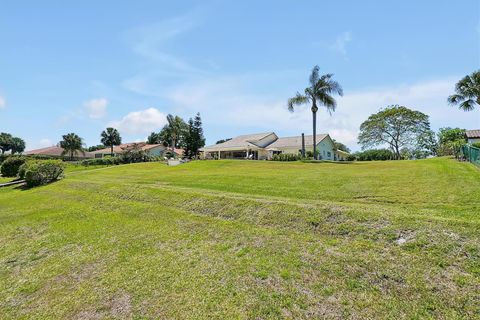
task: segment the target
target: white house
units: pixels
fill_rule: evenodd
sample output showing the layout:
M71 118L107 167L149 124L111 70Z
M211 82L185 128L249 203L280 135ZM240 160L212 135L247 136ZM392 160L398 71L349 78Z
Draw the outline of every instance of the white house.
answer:
M251 134L238 136L232 139L222 143L205 147L200 149L205 159L259 159L257 160L271 159L274 154L286 153L289 154L297 154L301 152L302 148L302 136L286 137L280 138L273 132L267 132L265 133ZM345 153L338 153L331 138L328 134L317 134L316 139L317 149L320 159L337 161L347 159ZM313 151L313 135L304 135L305 143L305 151Z

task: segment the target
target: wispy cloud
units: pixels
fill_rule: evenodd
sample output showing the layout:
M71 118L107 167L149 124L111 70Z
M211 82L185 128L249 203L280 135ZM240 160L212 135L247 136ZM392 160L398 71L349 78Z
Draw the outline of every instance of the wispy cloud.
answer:
M137 111L131 112L126 115L120 120L111 121L107 126L116 128L122 133L130 134L134 134L149 133L153 131L159 131L167 122L165 114L155 108L151 107L144 110Z
M129 31L127 35L131 44L132 50L141 57L162 67L166 72L171 71L192 73L190 72L200 72L202 71L192 66L178 55L169 53L167 48L167 44L198 25L200 17L199 11L193 11L186 14L135 28Z
M288 95L280 95L275 97L249 94L245 87L246 82L256 82L253 78L244 77L242 78L218 78L179 86L169 90L168 98L171 104L179 109L192 113L198 111L202 114L205 124L219 132L218 136L211 137L209 143L218 138L238 134L249 133L253 130L262 131L275 131L282 135L297 135L302 132L311 133L311 114L309 106L297 108L294 113L288 112L286 105ZM332 137L347 144L354 149L358 149L357 138L360 125L369 115L388 105L399 104L424 112L430 116L431 124L434 129L444 126L476 126L480 120L480 115L468 115L447 105L446 98L448 92L452 91L457 77L448 77L423 82L380 88L372 88L351 92L346 92L345 97L337 97L338 109L331 117L321 109L318 115L318 131L331 133Z
M102 118L106 115L106 111L108 103L108 100L104 98L95 98L97 99L92 99L84 103L83 106L89 118L93 119L97 119Z
M344 32L336 38L335 42L330 45L329 44L329 49L335 52L340 53L343 57L347 58L347 47L348 43L352 41L351 31L347 31L345 32Z

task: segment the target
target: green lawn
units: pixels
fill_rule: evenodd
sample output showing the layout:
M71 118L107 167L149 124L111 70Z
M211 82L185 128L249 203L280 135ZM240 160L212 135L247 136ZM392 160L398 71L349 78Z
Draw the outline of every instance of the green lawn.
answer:
M331 163L293 163L250 161L199 161L173 167L158 163L149 163L85 169L69 168L66 179L46 186L28 190L12 187L0 189L0 318L140 319L149 318L175 319L377 318L383 319L440 318L447 319L480 317L480 170L469 164L441 158L414 161L339 164Z

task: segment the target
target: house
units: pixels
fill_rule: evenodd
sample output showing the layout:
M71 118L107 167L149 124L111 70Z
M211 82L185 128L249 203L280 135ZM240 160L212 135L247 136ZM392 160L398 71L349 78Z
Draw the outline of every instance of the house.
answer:
M64 150L64 149L58 146L53 146L49 147L32 150L25 152L26 155L35 155L51 157L60 158L67 158L70 156L69 153L63 154ZM83 152L76 151L74 154L74 159L77 160L81 160L85 159L94 158L94 154L90 152L86 152L82 153Z
M480 141L480 129L476 129L474 130L467 130L466 133L467 142L471 144L475 143L479 143Z
M161 157L166 156L166 152L171 152L171 148L168 148L161 144L149 144L142 142L138 143L127 143L116 146L113 147L113 156L115 157L126 151L136 148L138 148L145 152L148 155L154 157ZM95 158L102 158L106 156L111 156L111 147L106 148L102 149L92 152ZM179 149L175 148L174 153L179 157L183 156L183 149Z
M280 138L273 132L262 133L238 136L232 139L222 143L205 147L200 149L205 159L256 159L260 160L271 159L273 155L282 153L297 154L301 152L302 148L302 136L286 137ZM331 160L345 160L346 156L344 153L339 153L335 151L334 144L332 140L328 134L317 134L316 139L317 149L320 159ZM304 135L305 143L305 151L313 151L313 135Z

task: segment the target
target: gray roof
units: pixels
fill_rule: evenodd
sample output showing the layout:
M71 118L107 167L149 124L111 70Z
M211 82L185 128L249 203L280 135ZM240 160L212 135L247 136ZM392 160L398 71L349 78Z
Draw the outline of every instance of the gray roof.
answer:
M467 138L480 138L480 129L475 129L477 130L467 130L466 133Z
M280 138L278 139L267 147L267 149L285 148L292 147L296 148L301 149L302 145L302 137L300 136L295 136L293 137L288 137ZM313 144L313 135L305 135L305 144L307 147ZM319 143L329 135L327 134L317 134L316 137L316 141L317 145Z
M207 146L201 149L201 151L215 151L222 150L230 148L230 149L241 148L258 148L258 141L270 135L275 134L274 132L267 132L265 133L261 133L245 135L238 136L228 141L219 144Z

